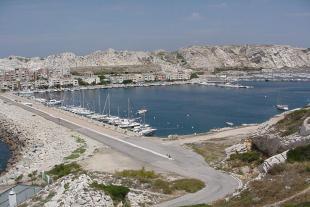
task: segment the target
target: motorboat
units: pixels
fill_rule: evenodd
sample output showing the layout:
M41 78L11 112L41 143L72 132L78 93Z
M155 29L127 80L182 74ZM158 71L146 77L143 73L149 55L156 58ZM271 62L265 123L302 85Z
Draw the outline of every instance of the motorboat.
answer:
M225 124L229 126L233 126L235 124L231 122L225 122Z
M284 111L288 111L289 110L288 105L283 105L279 104L275 106L277 107L276 108L279 110Z
M137 114L142 115L140 114L144 114L148 111L145 109L141 109L137 111Z
M46 104L50 106L52 106L61 105L62 101L63 100L57 100L53 99L46 102Z
M157 129L149 127L145 128L140 131L139 132L140 135L146 136L150 136L154 134Z

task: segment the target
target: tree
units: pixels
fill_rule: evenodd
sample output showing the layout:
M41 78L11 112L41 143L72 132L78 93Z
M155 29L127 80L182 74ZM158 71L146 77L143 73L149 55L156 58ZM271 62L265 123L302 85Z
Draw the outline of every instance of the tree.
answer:
M197 73L191 73L190 79L198 78L198 77Z

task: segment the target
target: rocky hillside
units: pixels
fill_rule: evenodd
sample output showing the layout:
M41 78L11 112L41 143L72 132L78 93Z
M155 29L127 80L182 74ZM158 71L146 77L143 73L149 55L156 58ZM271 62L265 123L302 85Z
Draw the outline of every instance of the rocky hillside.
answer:
M268 121L261 124L255 135L253 135L252 140L255 146L261 151L271 156L302 145L310 144L310 106L301 109L297 109L290 111L284 113L271 119Z
M97 51L88 55L82 56L78 56L73 53L64 53L48 56L43 58L37 57L28 58L16 56L11 56L6 58L0 59L0 70L9 70L18 67L26 67L35 70L41 68L68 68L92 66L101 66L140 65L155 65L165 71L181 69L189 69L210 71L219 70L225 70L234 69L243 70L267 68L301 68L310 67L310 48L295 48L290 46L268 45L232 45L228 46L194 46L180 49L173 52L161 51L148 52L126 51L117 51L110 49L106 51Z

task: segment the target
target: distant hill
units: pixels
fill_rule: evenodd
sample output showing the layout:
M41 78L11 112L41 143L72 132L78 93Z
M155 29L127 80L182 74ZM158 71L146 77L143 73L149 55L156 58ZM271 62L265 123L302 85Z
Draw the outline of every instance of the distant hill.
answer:
M12 56L0 59L0 70L10 70L19 67L25 67L34 70L41 68L76 68L106 66L135 66L139 65L143 68L156 67L164 71L173 71L179 69L184 70L188 69L208 71L221 70L255 70L265 68L292 68L296 69L301 68L310 68L310 48L297 48L289 46L279 45L230 45L226 46L194 46L183 48L173 52L164 51L162 50L150 52L136 51L118 51L111 49L104 51L97 51L84 56L79 56L69 52L42 57L36 57L28 58L16 56Z

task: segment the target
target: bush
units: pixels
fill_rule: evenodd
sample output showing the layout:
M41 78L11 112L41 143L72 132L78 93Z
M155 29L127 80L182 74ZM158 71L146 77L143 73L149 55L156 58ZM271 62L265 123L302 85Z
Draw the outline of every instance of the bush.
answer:
M121 83L125 84L129 84L133 82L132 80L123 80L123 82Z
M276 175L282 173L285 169L285 164L283 163L279 164L274 165L271 169L269 169L268 173L272 175Z
M150 182L151 179L154 179L160 177L153 171L146 171L144 167L140 170L124 170L120 172L116 172L116 175L124 177L136 178L137 179L141 182Z
M198 78L198 77L197 73L193 73L190 75L190 79Z
M285 118L276 123L275 128L279 131L281 136L287 136L295 133L298 132L303 122L306 118L310 116L310 109L302 108L304 109L297 110L290 113L285 116Z
M110 185L98 184L97 182L93 182L90 186L95 189L97 190L101 190L108 194L112 199L114 202L118 203L122 201L123 202L125 202L125 199L130 190L129 188L122 186Z
M285 207L309 207L310 206L310 202L302 202L304 203L294 204L289 204L283 206Z
M230 156L230 160L240 160L247 163L251 163L255 161L259 161L261 159L259 153L255 151L249 151L251 152L239 153L233 154Z
M189 193L193 193L198 191L205 187L204 181L203 183L202 181L195 179L181 179L172 182L172 189L181 190L183 190Z
M297 162L310 161L310 144L308 144L308 145L296 147L297 148L288 151L287 156L287 160L290 162Z
M171 194L172 192L172 190L170 186L170 183L161 179L156 179L152 184L152 188L155 190L159 190L163 192L161 193L167 194Z
M55 165L54 168L46 173L52 176L57 179L63 177L72 173L76 173L80 171L81 171L81 166L74 162L73 163L65 164Z

